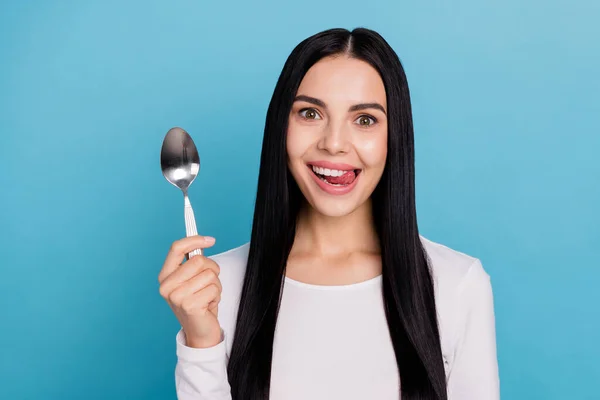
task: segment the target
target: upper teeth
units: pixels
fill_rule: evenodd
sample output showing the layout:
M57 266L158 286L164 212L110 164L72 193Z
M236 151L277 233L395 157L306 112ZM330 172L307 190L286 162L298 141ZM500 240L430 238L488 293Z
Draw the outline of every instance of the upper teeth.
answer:
M347 171L337 170L330 169L313 166L312 167L313 171L321 175L337 177L338 176L344 175Z

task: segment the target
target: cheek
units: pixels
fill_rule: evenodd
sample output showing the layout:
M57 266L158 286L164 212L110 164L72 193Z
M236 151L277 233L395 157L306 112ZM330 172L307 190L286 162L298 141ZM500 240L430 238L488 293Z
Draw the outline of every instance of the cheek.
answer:
M387 132L381 132L367 137L361 142L360 157L367 167L383 167L385 164L387 153Z
M310 136L303 133L301 129L294 124L290 123L287 133L286 140L286 148L289 162L293 164L299 160L306 152L310 146Z

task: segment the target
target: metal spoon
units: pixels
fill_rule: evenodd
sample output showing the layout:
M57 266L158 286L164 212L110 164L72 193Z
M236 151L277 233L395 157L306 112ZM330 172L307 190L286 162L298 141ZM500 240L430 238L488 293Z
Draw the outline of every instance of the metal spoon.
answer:
M190 135L184 130L178 127L174 127L167 132L162 145L161 154L161 166L162 172L167 181L182 190L184 197L184 212L186 231L186 237L197 235L197 231L194 214L187 192L189 187L196 177L200 169L200 158L196 147ZM202 254L202 249L196 249L188 254L188 259L193 256Z

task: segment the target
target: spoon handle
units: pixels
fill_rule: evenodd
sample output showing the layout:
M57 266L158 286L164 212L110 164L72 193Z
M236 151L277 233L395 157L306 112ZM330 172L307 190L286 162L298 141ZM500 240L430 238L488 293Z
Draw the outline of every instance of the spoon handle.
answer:
M186 231L186 237L198 235L197 231L194 214L191 204L187 195L185 195L184 200L184 211ZM188 259L196 255L202 255L202 249L197 249L192 251L188 255Z

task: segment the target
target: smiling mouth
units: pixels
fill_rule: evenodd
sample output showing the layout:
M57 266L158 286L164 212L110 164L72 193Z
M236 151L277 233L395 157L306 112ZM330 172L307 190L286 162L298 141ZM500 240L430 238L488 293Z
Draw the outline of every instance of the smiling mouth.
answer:
M336 187L340 187L347 186L353 183L356 179L362 170L361 169L345 170L336 170L317 167L309 164L307 166L314 175L322 181L332 186Z

